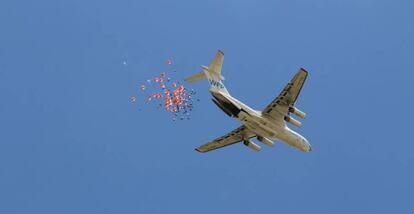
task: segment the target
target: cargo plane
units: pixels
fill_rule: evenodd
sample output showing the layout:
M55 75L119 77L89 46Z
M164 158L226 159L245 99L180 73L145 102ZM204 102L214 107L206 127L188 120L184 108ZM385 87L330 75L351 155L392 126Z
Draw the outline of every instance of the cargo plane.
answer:
M263 111L258 111L253 109L230 95L223 83L224 78L221 74L221 70L224 57L223 51L218 51L210 65L211 66L202 66L202 71L185 79L188 83L203 79L208 79L210 86L209 90L213 97L212 101L225 113L229 116L238 119L243 125L225 135L196 148L197 152L207 152L237 143L242 142L246 146L256 151L260 151L261 147L250 140L255 138L262 143L270 147L274 146L273 140L279 140L304 152L311 152L311 146L307 139L289 128L287 122L297 127L301 126L300 122L292 117L292 113L303 120L307 114L295 107L295 103L309 72L301 68L281 92Z

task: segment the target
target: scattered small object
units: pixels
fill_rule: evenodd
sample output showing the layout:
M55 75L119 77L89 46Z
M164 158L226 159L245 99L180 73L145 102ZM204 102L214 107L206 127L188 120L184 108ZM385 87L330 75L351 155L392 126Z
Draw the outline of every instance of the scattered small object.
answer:
M132 103L136 102L136 96L132 96L131 95L130 100Z
M182 84L178 81L174 80L171 76L176 72L175 68L174 70L161 72L158 76L146 80L146 82L140 85L140 92L145 94L141 97L146 97L147 103L151 103L155 104L155 109L163 109L168 112L171 112L173 116L172 121L190 119L190 113L193 109L194 97L196 93L194 89L188 89ZM131 96L131 102L136 102L137 98L136 96ZM166 62L168 65L172 65L172 60L168 59ZM153 82L157 83L159 84L150 84ZM197 98L196 101L200 101ZM139 110L141 111L141 107Z

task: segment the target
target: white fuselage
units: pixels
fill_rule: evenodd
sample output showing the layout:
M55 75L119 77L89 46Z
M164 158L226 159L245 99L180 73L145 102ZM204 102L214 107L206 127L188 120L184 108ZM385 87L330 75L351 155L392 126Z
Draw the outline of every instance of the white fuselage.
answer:
M256 111L230 95L218 92L235 106L241 110L235 117L250 130L255 133L259 136L267 138L273 140L279 140L302 151L307 152L311 151L311 147L308 141L304 137L290 129L286 124L285 120L276 121L271 118L264 116L261 111ZM215 91L211 91L213 95L213 93L218 93Z

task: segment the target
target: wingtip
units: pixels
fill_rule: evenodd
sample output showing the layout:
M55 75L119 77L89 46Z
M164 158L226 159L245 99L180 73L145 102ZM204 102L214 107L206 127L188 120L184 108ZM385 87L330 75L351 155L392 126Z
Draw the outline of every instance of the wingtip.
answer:
M300 70L306 72L304 73L308 73L308 72L305 68L301 67Z
M185 78L184 81L188 83L192 83L196 81L194 80L193 80L189 77Z
M203 153L203 151L202 151L198 148L194 149L198 152Z

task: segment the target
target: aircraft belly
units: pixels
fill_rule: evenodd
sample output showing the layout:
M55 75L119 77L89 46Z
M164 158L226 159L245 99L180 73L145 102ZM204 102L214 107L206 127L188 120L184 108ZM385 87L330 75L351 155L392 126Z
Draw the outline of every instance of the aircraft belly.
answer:
M245 112L241 111L238 116L238 119L248 128L254 132L258 135L264 137L274 139L277 135L276 128L273 127L268 125L262 118L254 116L249 115Z
M215 99L217 105L227 114L237 118L249 129L254 132L259 136L265 137L271 139L277 139L280 134L281 126L263 117L255 111L250 108L245 106L244 104L230 96L226 95L220 93L212 92L212 94Z
M263 118L250 115L243 111L241 111L238 116L238 119L249 129L254 132L259 136L265 137L274 140L280 140L285 143L302 151L307 152L311 151L311 147L308 141L303 137L297 133L291 130L285 126L282 127Z
M225 95L221 94L222 93L211 92L212 96L214 97L213 102L223 111L228 115L232 117L236 117L240 112L240 108L237 103L234 102Z
M285 143L302 151L307 152L311 151L311 147L308 141L302 136L286 127L279 137L279 139Z

